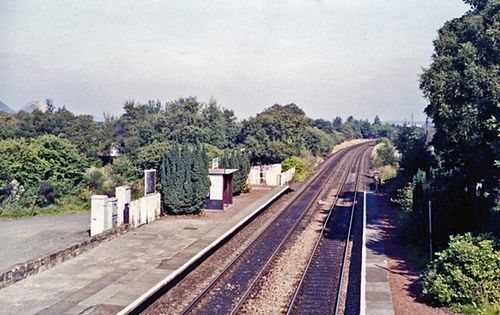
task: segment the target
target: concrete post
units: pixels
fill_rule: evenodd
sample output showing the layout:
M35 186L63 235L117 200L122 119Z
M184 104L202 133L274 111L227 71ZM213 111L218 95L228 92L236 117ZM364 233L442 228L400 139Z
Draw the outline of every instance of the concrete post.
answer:
M106 213L105 218L105 230L107 230L117 226L117 198L113 197L112 198L108 198Z
M108 197L105 195L93 195L91 201L91 236L102 233L105 228L104 223L105 225L105 214L107 206Z
M124 221L124 216L123 218L125 206L128 202L129 205L131 201L131 187L129 186L120 186L115 188L115 193L117 200L117 226L123 225Z

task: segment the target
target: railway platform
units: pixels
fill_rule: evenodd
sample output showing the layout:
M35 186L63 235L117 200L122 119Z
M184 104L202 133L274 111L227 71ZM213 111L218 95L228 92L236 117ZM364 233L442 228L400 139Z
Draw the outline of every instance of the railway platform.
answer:
M388 269L385 252L383 232L380 222L380 208L381 206L380 199L375 192L367 192L366 196L365 209L366 216L365 221L363 252L363 265L361 303L361 314L374 315L389 315L394 314L392 299L390 290Z
M0 314L115 314L137 301L154 287L168 282L195 260L238 226L287 190L288 186L268 187L257 187L249 194L235 197L235 204L224 211L207 213L205 217L166 217L127 233L55 267L4 288L0 290Z

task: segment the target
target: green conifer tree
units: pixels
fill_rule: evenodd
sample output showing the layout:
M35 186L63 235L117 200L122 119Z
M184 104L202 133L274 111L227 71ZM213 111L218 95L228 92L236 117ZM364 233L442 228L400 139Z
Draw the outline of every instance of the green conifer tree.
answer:
M210 184L208 177L208 163L206 160L206 152L200 145L196 145L192 150L186 143L180 148L178 144L174 144L171 149L165 156L162 163L161 172L162 198L165 210L169 213L174 214L190 214L197 213L202 209L204 201L207 196L209 190Z

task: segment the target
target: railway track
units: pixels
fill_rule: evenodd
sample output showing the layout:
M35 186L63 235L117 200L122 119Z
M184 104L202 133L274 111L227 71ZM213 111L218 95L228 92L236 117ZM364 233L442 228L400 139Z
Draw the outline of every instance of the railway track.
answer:
M297 286L287 310L286 314L338 314L345 301L344 279L346 278L348 254L348 243L350 239L361 181L361 172L366 169L364 164L367 160L365 156L369 151L365 151L357 160L355 182L346 184L342 196L344 202L340 206L334 205L323 226L321 236L318 240L306 266L303 274Z
M335 187L337 188L337 195L357 166L355 161L360 161L360 153L367 150L365 144L341 152L327 162L329 164L311 182L308 188L301 193L292 204L231 262L181 313L186 314L228 314L235 313L246 299L258 281L265 272L273 260L284 246L292 237L293 233L303 229L312 216L310 209L316 200L327 191Z

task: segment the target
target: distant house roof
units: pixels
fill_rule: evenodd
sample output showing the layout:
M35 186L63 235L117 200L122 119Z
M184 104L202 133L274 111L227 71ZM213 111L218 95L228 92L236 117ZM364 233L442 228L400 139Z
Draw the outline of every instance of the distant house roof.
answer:
M209 169L209 175L226 175L231 174L239 170L237 169Z
M120 148L119 150L118 148L113 146L114 147L111 147L109 151L101 151L101 150L97 152L97 156L102 157L116 157L121 156Z

